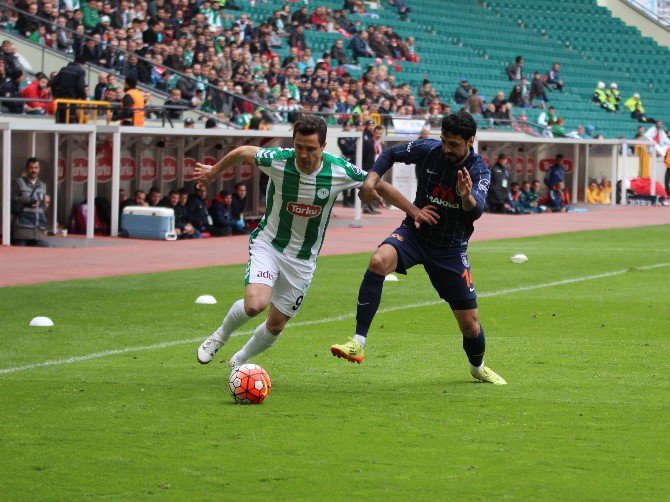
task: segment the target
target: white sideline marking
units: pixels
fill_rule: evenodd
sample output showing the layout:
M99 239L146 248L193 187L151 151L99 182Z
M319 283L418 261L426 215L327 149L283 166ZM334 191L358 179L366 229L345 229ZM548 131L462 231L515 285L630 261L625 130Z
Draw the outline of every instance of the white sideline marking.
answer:
M190 339L164 342L145 346L129 347L63 359L52 360L21 366L0 369L0 374L9 374L45 367L71 364L84 361L133 352L158 349L179 345L194 343L201 341L203 337ZM635 271L643 271L670 266L670 262L603 273L551 282L542 284L505 289L479 294L477 298L485 298L498 296L506 294L528 291L598 279L616 276ZM292 323L289 327L297 327L321 324L354 318L356 314L350 313L332 317L309 321ZM444 304L443 300L432 301L384 308L377 310L382 313L412 308ZM234 334L238 336L253 333L252 329Z

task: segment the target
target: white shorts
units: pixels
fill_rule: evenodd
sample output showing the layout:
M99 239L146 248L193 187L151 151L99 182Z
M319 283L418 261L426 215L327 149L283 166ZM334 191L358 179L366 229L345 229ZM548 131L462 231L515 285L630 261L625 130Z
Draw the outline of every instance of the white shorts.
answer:
M289 256L279 252L272 245L257 238L250 246L250 254L245 277L245 285L252 284L264 284L272 287L270 302L282 313L293 318L298 312L306 294L314 274L316 264L315 260L304 260Z

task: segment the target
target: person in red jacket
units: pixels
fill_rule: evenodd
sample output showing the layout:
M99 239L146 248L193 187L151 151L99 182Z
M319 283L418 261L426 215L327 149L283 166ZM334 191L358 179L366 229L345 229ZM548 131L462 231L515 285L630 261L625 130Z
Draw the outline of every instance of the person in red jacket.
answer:
M51 98L51 92L48 86L48 78L44 73L40 72L36 76L35 80L23 89L20 93L23 98L40 100ZM51 103L40 101L27 101L25 104L25 112L31 114L47 114L49 105Z

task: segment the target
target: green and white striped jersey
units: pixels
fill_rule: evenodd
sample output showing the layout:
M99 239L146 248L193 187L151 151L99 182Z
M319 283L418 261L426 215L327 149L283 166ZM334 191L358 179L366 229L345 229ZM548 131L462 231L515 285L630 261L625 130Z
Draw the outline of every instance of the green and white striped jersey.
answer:
M270 179L267 190L266 211L257 228L251 235L250 240L261 239L269 243L280 252L301 259L316 259L321 248L333 205L339 193L347 189L361 186L367 174L346 160L324 152L320 169L312 175L305 174L298 170L295 160L295 150L274 147L259 149L254 162Z

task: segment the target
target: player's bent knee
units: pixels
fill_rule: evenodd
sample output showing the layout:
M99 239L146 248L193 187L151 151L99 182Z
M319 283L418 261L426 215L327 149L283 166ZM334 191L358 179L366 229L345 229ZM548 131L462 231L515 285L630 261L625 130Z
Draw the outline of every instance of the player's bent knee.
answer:
M382 246L375 252L370 261L368 269L377 274L382 275L387 275L395 270L397 263L397 259L394 248L390 250L382 249L386 246Z
M245 313L250 317L255 317L266 309L268 302L262 299L252 299L250 300L246 300L244 306Z

